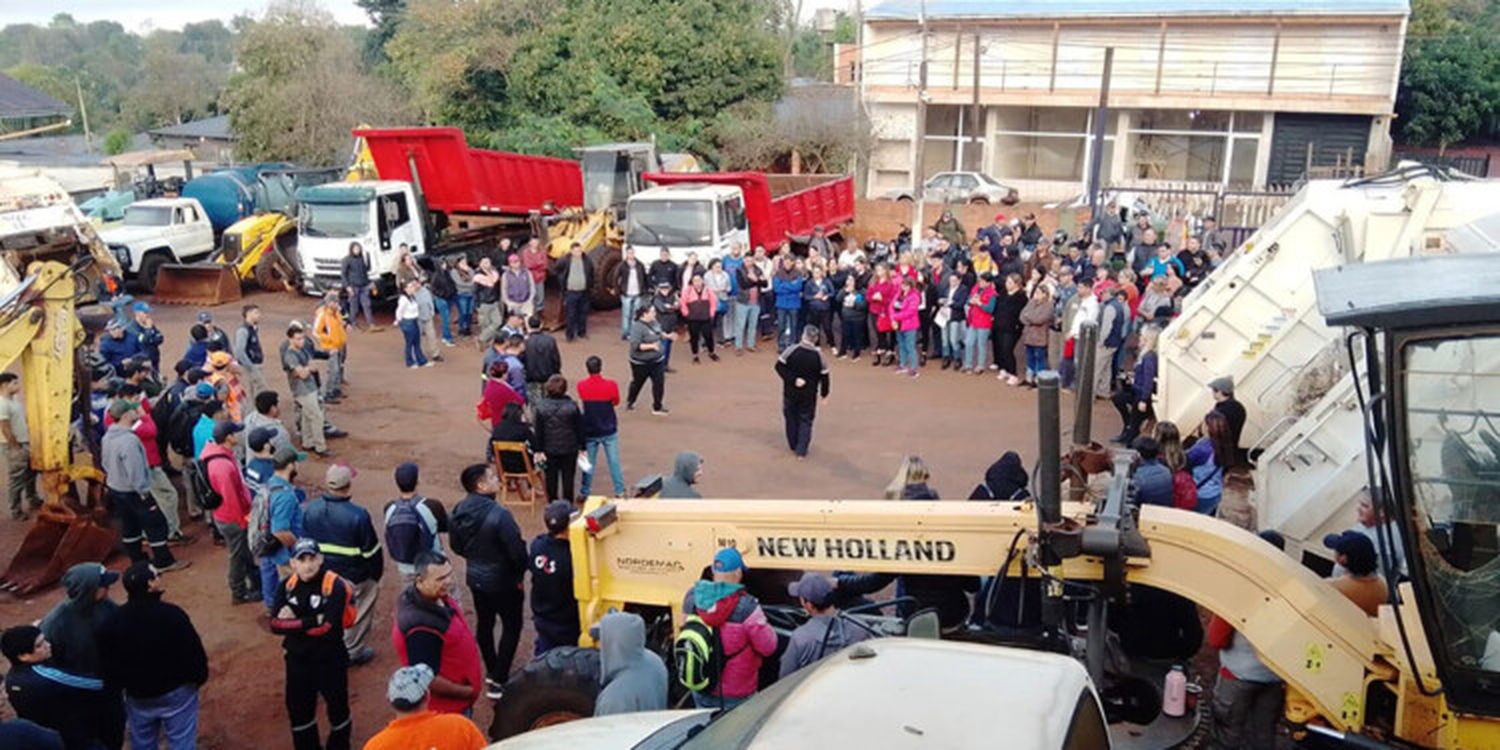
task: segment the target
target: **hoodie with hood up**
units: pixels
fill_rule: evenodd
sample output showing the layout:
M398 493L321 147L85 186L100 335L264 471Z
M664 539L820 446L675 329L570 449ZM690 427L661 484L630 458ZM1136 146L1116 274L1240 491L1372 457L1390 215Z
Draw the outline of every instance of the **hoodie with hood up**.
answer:
M1013 451L1007 451L987 469L984 482L974 488L968 499L973 500L1002 500L1021 499L1029 496L1028 485L1029 476L1018 454Z
M637 712L667 710L668 674L661 657L645 648L644 620L637 613L611 612L603 617L599 622L600 666L600 681L602 688L595 703L595 716Z
M672 476L665 478L663 482L659 497L667 499L701 499L701 494L693 487L695 479L701 465L701 458L696 452L684 451L677 455Z
M118 605L110 599L96 599L104 567L97 563L81 563L70 568L61 579L67 598L56 605L41 622L41 630L53 647L52 665L70 673L88 676L99 676L103 674L97 638L98 631L105 621L117 611Z

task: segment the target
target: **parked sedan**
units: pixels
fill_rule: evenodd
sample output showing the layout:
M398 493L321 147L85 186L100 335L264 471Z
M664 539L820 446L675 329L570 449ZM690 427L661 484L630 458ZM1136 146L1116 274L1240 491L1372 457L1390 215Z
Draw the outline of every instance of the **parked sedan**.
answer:
M1001 203L1012 205L1019 201L1018 191L1014 188L1007 186L980 172L940 172L927 180L924 186L924 198L926 202L984 204ZM888 191L882 196L886 199L908 201L914 200L914 190L910 188L897 188Z

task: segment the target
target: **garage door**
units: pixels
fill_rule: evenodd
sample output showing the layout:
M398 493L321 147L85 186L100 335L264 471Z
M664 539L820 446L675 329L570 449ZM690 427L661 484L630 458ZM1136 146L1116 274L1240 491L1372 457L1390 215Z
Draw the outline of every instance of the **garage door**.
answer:
M1371 122L1370 116L1276 113L1267 179L1269 185L1284 185L1294 183L1305 174L1307 167L1334 166L1352 153L1354 165L1363 165L1368 142ZM1307 162L1311 143L1311 164Z

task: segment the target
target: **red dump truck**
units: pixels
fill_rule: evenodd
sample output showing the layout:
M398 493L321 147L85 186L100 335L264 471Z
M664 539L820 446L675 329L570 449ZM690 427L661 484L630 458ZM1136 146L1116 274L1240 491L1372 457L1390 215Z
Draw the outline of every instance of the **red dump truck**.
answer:
M844 226L853 220L855 199L853 177L832 175L779 175L754 172L729 172L725 173L683 174L650 173L645 178L658 186L634 194L628 203L627 242L638 247L667 247L679 261L691 250L704 260L726 254L734 243L743 243L748 247L763 246L772 251L787 235L808 235L819 225L831 236L839 236Z

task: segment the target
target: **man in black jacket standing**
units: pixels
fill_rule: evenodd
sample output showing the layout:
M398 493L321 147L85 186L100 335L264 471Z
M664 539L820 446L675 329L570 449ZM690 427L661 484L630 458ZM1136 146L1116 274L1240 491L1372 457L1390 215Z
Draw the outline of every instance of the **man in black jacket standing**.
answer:
M813 423L819 398L828 398L830 387L830 374L818 347L820 333L816 326L804 326L800 342L784 350L776 362L775 369L783 382L783 412L788 445L800 461L805 459L811 442Z
M278 586L269 626L272 633L283 637L285 660L285 700L295 750L349 750L352 722L349 708L347 671L349 656L344 643L345 628L353 619L347 609L351 592L348 582L327 567L319 543L303 537L293 545L290 565L293 573ZM317 703L321 695L330 729L326 742L321 742L317 718Z
M362 247L358 242L351 242L348 253L341 263L340 281L348 292L349 316L350 323L354 324L362 308L364 315L366 329L374 329L373 315L371 305L371 288L370 265Z
M649 295L651 290L648 280L646 267L637 259L635 247L626 244L623 261L618 265L611 292L621 298L621 339L626 340L637 309Z
M527 404L533 407L544 397L543 386L552 375L561 374L562 366L560 352L555 338L542 329L540 314L535 314L528 319L527 326L530 332L527 337L523 355L526 375Z
M104 677L109 683L123 687L131 747L156 747L164 734L170 748L193 748L197 735L199 704L198 690L208 679L207 658L200 637L186 613L179 607L162 601L163 581L147 562L134 563L122 576L128 601L111 615L98 634Z
M351 485L356 472L348 465L336 464L329 467L325 475L325 493L304 506L303 521L304 536L316 540L329 568L353 585L351 596L357 611L356 620L342 632L351 667L361 665L374 658L374 650L364 644L373 623L374 608L379 597L379 582L383 574L384 551L368 511L351 499Z
M570 342L577 338L586 338L587 316L590 305L590 291L593 285L594 270L592 262L584 253L581 243L573 242L567 256L558 260L552 270L552 275L558 279L563 291L563 307L566 337Z
M523 581L527 565L526 544L510 511L495 501L500 482L491 464L473 464L461 471L460 480L467 495L454 509L450 518L450 543L454 552L466 558L466 582L471 591L477 618L476 637L487 674L486 697L499 700L518 646L523 620L525 596ZM503 629L497 649L494 638L494 625L498 615Z

